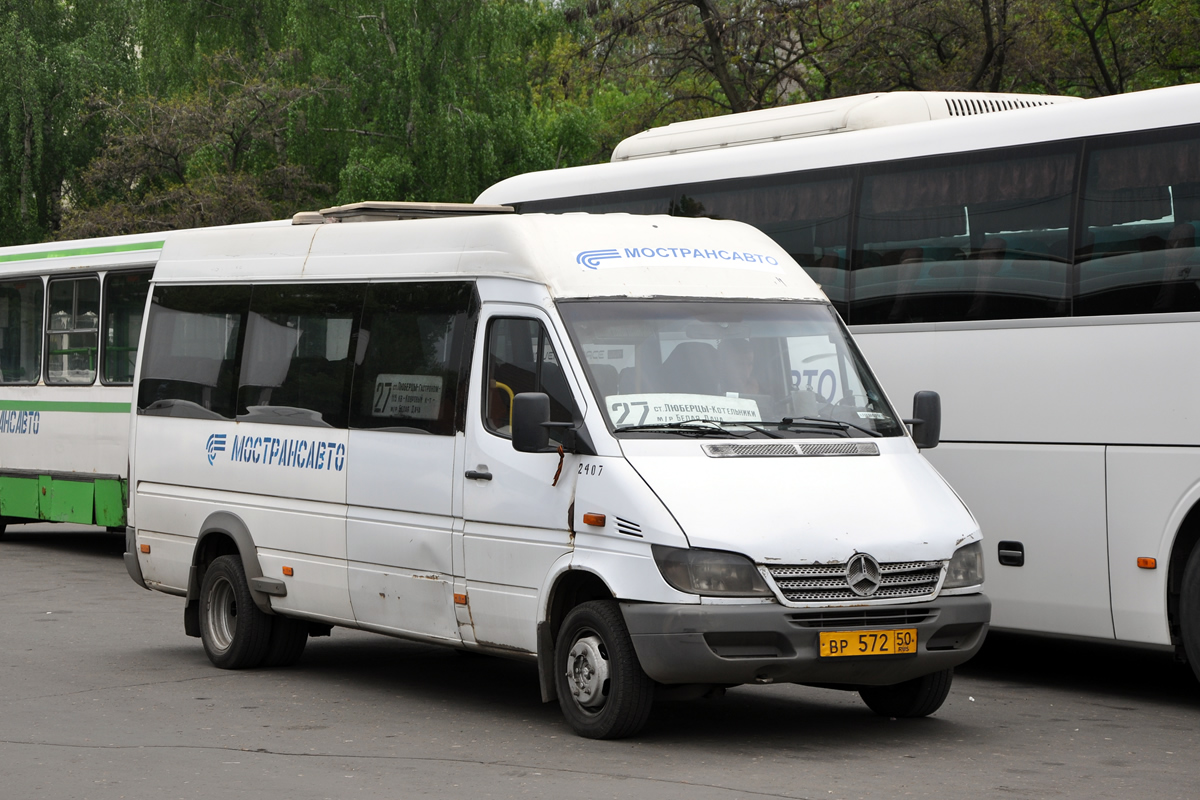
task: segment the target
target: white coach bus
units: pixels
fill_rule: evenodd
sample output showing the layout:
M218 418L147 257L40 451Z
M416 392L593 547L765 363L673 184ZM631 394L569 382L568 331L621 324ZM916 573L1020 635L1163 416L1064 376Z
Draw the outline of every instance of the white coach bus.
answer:
M797 107L788 123L783 109L682 124L640 134L617 148L616 163L518 176L488 189L478 201L510 203L523 212L617 210L739 219L766 231L820 282L890 390L901 396L919 386L938 389L945 403L942 446L928 456L974 511L989 542L986 555L994 627L1174 649L1200 672L1200 373L1186 355L1200 331L1200 84L1031 108L1019 99L900 94ZM889 122L911 122L941 104L941 116L976 115L882 128Z
M128 434L135 358L151 271L162 247L163 233L33 245L0 249L0 534L9 523L47 521L93 524L124 530L127 487Z
M127 569L139 585L186 598L184 624L219 668L286 665L300 657L308 637L341 626L537 661L544 701L558 700L569 723L581 736L630 736L645 722L655 693L695 696L741 683L808 682L856 690L873 710L889 716L924 716L940 707L955 667L977 651L988 628L979 527L964 505L917 451L937 444L937 395L924 393L911 437L817 285L771 239L743 223L624 215L515 215L500 207L440 207L455 218L394 221L404 203L304 213L288 228L175 232L167 239L155 271L136 373Z

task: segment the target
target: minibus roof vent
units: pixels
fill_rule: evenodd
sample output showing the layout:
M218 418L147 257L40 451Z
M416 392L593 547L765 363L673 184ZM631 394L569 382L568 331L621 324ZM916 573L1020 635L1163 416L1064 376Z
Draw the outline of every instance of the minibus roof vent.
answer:
M988 113L1003 112L1081 100L1070 96L960 92L899 91L858 95L680 122L642 131L620 142L610 156L613 162L790 139L817 136Z
M514 209L509 206L462 203L445 203L367 201L294 214L292 225L404 220L460 216L513 213Z

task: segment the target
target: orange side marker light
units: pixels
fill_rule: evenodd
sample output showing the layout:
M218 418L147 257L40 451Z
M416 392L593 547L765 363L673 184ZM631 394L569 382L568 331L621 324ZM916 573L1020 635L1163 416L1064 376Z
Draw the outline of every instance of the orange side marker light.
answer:
M454 593L454 603L457 605L467 605L467 594L463 593Z
M584 523L592 526L603 527L606 522L606 516L607 515L589 512L588 513L584 513L582 518Z
M141 544L140 549L141 553L145 554L149 554L151 551L151 546L148 544Z
M1137 566L1142 569L1156 569L1156 559L1151 557L1139 557L1137 560Z
M294 571L292 567L288 566L282 566L282 575L290 577L294 575Z

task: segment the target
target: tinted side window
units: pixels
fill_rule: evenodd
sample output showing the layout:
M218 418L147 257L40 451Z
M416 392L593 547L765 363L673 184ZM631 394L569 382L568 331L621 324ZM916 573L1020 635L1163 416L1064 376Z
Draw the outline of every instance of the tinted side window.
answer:
M295 285L255 285L246 328L246 342L240 366L237 419L248 422L345 428L347 423L353 347L366 289L365 284L303 284Z
M127 273L110 273L105 280L104 317L104 347L102 381L108 384L132 384L137 350L151 274L150 271Z
M465 398L465 382L474 335L476 306L473 284L465 282L371 284L368 291L357 350L350 427L450 435L455 432L460 398Z
M34 384L38 380L41 363L42 321L44 295L42 279L38 276L21 280L0 283L0 384Z
M667 214L671 213L673 191L669 186L645 190L630 190L591 195L530 201L514 204L520 213L549 213L577 211L595 213Z
M68 384L89 385L95 382L98 358L98 335L100 304L100 286L98 276L51 280L49 284L49 309L48 313L46 382L53 384Z
M1076 160L1074 149L1053 154L1017 154L999 161L993 154L972 154L926 162L919 166L864 175L861 192L850 319L852 324L1043 317L1065 315L1068 310L1068 238Z
M841 314L846 315L847 264L851 202L852 177L847 174L828 178L812 175L802 177L788 176L784 179L756 179L752 182L724 182L683 188L674 210L675 215L736 220L751 224L770 236L800 264L821 287Z
M545 329L537 320L514 318L510 319L494 319L489 326L487 377L484 411L485 425L491 431L505 437L511 436L512 397L523 392L544 392L550 397L551 421L572 422L579 418L579 413L560 361ZM561 440L562 429L551 429L551 440Z
M238 367L251 296L251 286L160 286L155 289L147 320L148 327L138 392L138 413L211 419L235 417Z
M1089 155L1083 194L1083 209L1079 249L1079 283L1075 306L1076 315L1145 313L1200 310L1200 239L1200 127L1172 133L1147 142L1144 133L1135 142L1125 138L1099 143Z

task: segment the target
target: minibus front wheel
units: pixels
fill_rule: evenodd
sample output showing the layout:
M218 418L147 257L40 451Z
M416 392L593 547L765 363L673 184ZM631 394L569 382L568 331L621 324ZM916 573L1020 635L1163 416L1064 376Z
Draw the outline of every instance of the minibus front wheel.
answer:
M205 572L200 595L200 623L202 644L211 662L221 669L239 669L256 667L265 660L271 640L271 618L257 607L250 593L250 589L239 556L225 555L215 559Z
M583 603L572 609L564 620L557 639L555 662L559 702L565 717L575 732L584 737L598 739L615 739L634 735L643 727L649 716L654 694L654 683L642 670L621 612L616 602L609 600L596 600Z

